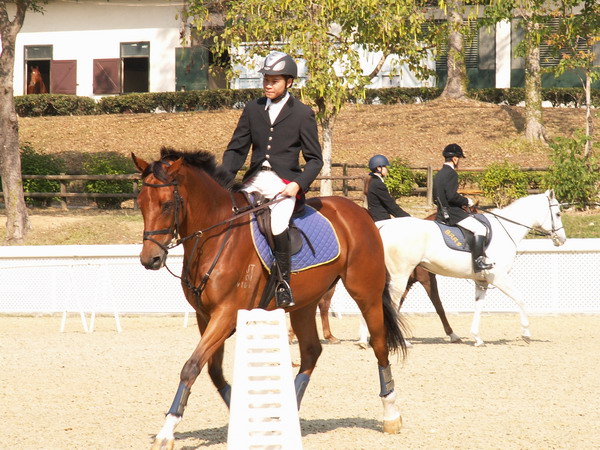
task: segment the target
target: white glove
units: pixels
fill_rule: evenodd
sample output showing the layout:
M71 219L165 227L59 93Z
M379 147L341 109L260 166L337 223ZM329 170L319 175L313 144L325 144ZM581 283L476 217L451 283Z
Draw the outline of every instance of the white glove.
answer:
M468 202L468 206L471 207L472 207L476 204L474 202L471 198L467 198Z

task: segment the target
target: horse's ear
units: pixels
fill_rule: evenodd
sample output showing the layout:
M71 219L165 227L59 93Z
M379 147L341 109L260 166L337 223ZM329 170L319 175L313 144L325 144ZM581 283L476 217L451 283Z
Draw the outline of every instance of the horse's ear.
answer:
M553 200L555 197L555 193L553 189L548 189L546 192L547 197L551 200Z
M139 172L143 173L146 168L147 168L149 164L145 161L143 159L139 158L132 152L131 155L134 163Z
M183 157L181 157L176 160L170 164L170 165L167 169L167 173L172 176L176 175L180 169L184 161Z

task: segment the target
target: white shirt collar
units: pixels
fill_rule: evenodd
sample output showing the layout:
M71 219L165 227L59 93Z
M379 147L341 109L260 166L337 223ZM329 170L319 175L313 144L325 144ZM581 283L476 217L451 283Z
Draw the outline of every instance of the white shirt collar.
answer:
M277 117L283 108L285 104L289 99L290 95L287 91L283 98L279 101L275 103L271 101L268 97L265 108L268 112L270 117L271 123L274 123Z

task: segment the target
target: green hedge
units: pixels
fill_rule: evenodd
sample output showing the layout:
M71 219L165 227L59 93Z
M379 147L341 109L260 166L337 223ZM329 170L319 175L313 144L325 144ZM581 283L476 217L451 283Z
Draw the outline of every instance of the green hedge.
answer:
M102 97L97 103L93 98L70 95L42 94L38 95L27 95L15 97L16 110L19 116L26 117L60 115L79 115L133 113L150 113L160 111L174 112L181 111L211 110L225 108L241 108L249 101L262 95L262 89L218 89L197 91L150 93L137 93ZM367 89L364 99L359 99L351 94L349 99L350 103L379 104L409 104L433 100L441 94L442 88L393 88ZM469 91L469 97L484 102L499 104L517 105L524 100L524 88L511 88L509 89L478 89ZM543 88L542 93L543 100L550 101L553 106L568 105L582 106L585 102L585 94L582 88ZM600 108L600 90L596 89L592 91L592 104ZM292 89L293 95L299 96L299 90Z
M97 105L94 99L87 97L81 97L72 95L52 94L38 94L34 95L15 96L15 106L17 114L22 117L51 116L74 115L89 115L98 114Z

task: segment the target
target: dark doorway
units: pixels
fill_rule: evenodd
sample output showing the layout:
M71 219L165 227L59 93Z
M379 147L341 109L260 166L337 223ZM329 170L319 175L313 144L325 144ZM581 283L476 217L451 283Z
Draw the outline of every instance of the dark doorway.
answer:
M122 59L123 63L123 93L142 92L149 92L149 59L144 57L125 57Z

